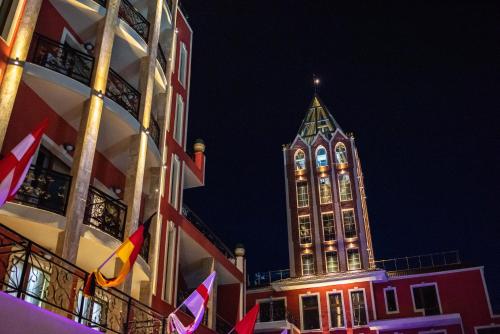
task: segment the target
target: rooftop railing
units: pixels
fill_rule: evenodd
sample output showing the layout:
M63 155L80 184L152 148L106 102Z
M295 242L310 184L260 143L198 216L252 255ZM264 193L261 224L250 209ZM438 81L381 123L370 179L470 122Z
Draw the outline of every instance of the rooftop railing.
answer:
M91 186L89 188L84 219L84 224L92 226L120 240L123 240L127 210L127 206L118 200L113 198L101 191Z
M420 255L380 260L375 260L375 266L376 268L385 270L389 272L414 272L436 270L448 266L460 265L462 263L460 257L458 250L454 250L452 251L442 252Z
M107 84L106 92L106 96L108 97L117 103L130 113L137 120L139 116L139 109L141 96L140 92L131 85L123 78L120 75L110 68L109 70Z
M95 296L87 297L82 294L84 283L89 274L85 271L15 232L0 224L0 290L34 305L58 314L101 332L112 333L124 333L161 334L166 333L166 321L165 317L147 306L118 290L113 288L104 289L97 286ZM25 314L27 322L30 314Z
M290 276L290 269L281 270L262 272L253 273L253 277L249 276L246 284L250 287L261 287L270 285L273 282L289 278Z
M125 0L121 0L120 4L119 13L119 17L126 21L144 40L144 41L148 42L148 39L150 24L144 16L138 12L133 5L129 1Z
M71 184L71 176L35 166L30 166L29 170L25 179L15 196L14 201L20 203L56 213L61 215L65 214L68 201L69 192Z
M187 205L183 204L182 211L183 216L187 218L201 233L229 259L231 260L235 258L234 254L210 228L202 221L200 217L193 212Z
M164 73L166 73L167 65L167 60L163 51L160 45L158 45L157 55L157 59Z
M66 44L62 44L58 42L38 34L34 34L29 60L31 62L70 77L89 86L94 64L94 58L91 56L72 48Z

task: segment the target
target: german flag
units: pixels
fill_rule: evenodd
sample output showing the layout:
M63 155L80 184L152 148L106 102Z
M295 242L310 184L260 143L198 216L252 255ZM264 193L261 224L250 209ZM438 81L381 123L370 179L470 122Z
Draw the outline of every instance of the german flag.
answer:
M101 266L88 276L83 291L84 294L88 296L93 296L95 292L96 283L102 287L115 287L123 283L134 264L141 250L145 238L149 233L149 227L153 217L157 214L155 213L149 218L126 240L120 246ZM100 270L114 255L122 260L123 265L119 273L116 277L110 278L105 277L100 271Z

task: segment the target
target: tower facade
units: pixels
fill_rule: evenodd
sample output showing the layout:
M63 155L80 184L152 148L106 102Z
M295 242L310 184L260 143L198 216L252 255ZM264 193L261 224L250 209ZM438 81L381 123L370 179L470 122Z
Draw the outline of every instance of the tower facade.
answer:
M373 265L373 254L361 167L353 136L344 132L316 93L307 111L305 117L293 142L283 148L286 188L290 269L292 277L371 269Z

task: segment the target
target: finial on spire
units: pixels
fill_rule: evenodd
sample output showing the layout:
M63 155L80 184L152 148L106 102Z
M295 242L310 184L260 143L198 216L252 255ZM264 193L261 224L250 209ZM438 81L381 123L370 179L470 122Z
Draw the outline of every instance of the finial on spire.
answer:
M313 80L314 88L314 92L317 93L320 82L320 80L314 73L313 75Z

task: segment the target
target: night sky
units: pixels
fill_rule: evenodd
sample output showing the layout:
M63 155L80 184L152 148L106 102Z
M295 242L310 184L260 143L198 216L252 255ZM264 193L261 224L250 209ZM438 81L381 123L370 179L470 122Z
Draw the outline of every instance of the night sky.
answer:
M459 249L465 263L484 265L491 296L498 310L500 303L500 231L499 196L500 144L500 2L461 1L406 2L351 3L351 8L333 1L232 1L184 0L183 4L194 32L188 144L200 136L207 144L206 187L185 191L184 201L204 219L231 248L239 241L246 246L249 272L288 268L288 257L282 145L293 140L312 97L312 74L316 73L321 79L320 96L343 129L354 134L364 170L375 255L379 259Z

